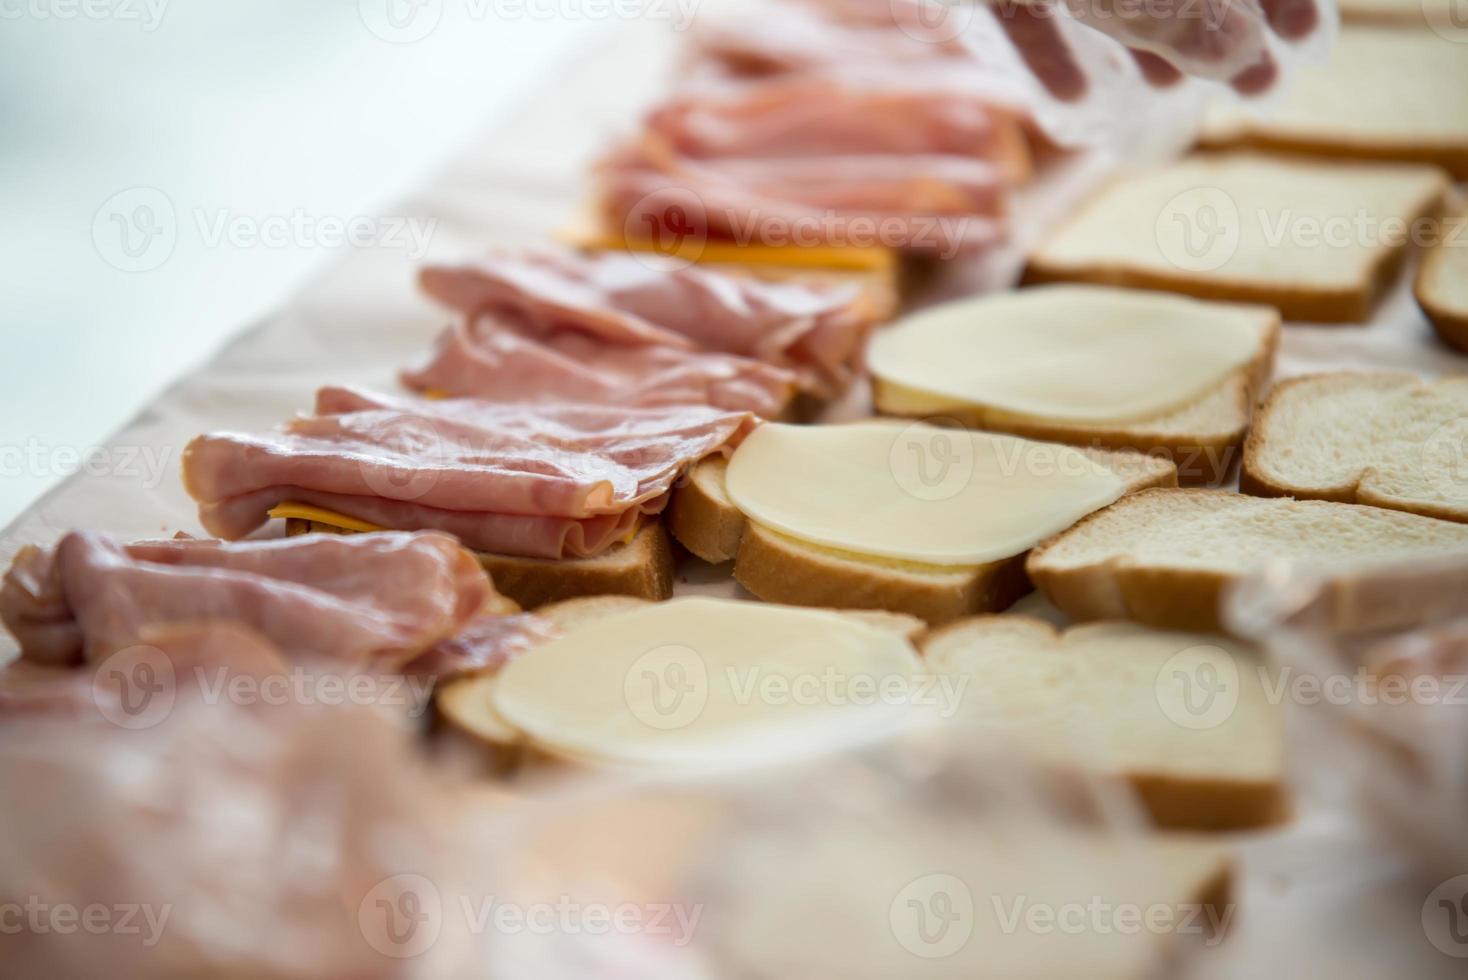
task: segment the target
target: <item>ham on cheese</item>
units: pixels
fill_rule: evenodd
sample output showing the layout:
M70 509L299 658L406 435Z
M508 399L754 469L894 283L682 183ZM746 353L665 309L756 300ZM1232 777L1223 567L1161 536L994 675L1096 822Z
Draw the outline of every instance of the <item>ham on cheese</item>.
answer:
M18 554L0 589L0 618L19 641L23 659L40 665L67 666L100 659L146 640L151 630L183 623L225 622L254 631L288 655L317 656L378 667L400 667L432 651L439 644L460 635L480 617L513 606L499 596L475 558L447 535L395 533L344 536L314 535L282 540L229 543L185 538L122 544L98 533L73 532L48 549L28 547Z
M577 404L531 405L465 399L440 401L379 396L344 388L325 388L318 395L316 413L262 434L223 433L200 436L187 447L183 460L184 485L199 504L201 521L210 532L228 540L243 537L265 523L274 507L289 501L325 509L380 528L447 531L477 551L547 559L594 556L634 535L645 516L662 511L675 480L700 458L731 450L758 421L752 414L696 406L633 408Z
M410 386L504 400L575 391L577 400L627 404L700 403L773 415L788 397L792 385L831 398L848 384L876 314L857 285L822 282L768 281L702 267L672 268L647 257L618 252L585 255L568 251L544 249L518 252L498 251L472 263L427 268L420 279L427 294L471 320L440 344L439 356L426 368L404 376Z

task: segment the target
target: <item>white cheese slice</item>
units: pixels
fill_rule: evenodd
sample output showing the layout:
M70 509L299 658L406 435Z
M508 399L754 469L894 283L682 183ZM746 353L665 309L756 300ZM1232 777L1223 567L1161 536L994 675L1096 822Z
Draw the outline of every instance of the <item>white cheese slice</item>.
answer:
M732 456L726 477L730 499L746 516L764 526L808 542L861 555L949 566L972 566L1012 557L1121 497L1127 487L1119 476L1074 448L1007 436L887 420L844 425L806 427L767 423L752 433Z
M1203 302L1169 294L1104 287L1065 285L1035 288L941 305L913 316L874 337L868 356L869 369L881 382L934 396L933 411L948 403L981 406L1028 418L1077 423L1125 422L1153 417L1197 400L1256 358L1276 312L1264 307Z
M553 641L506 665L493 689L493 708L497 715L542 748L572 760L610 766L690 771L716 771L793 759L859 744L923 716L922 687L913 681L920 662L907 638L836 613L728 600L689 598L654 604L605 619Z

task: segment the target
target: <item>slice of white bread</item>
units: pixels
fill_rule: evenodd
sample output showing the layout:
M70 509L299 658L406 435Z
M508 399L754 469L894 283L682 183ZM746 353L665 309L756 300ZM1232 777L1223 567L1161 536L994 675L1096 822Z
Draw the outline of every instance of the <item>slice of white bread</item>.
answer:
M964 738L993 737L1047 764L1129 780L1159 826L1174 829L1217 830L1259 827L1287 817L1282 719L1279 706L1269 701L1264 660L1251 648L1199 634L1158 631L1127 623L1086 624L1061 631L1039 619L1007 615L968 619L930 633L921 646L925 660L934 672L963 678L961 707L955 719ZM1205 690L1203 675L1219 682Z
M1440 166L1459 179L1468 179L1468 61L1461 44L1422 28L1352 25L1342 29L1326 64L1301 68L1281 102L1261 118L1228 107L1212 114L1204 128L1204 144L1214 146L1247 146L1333 158L1421 162Z
M711 457L698 465L674 495L665 519L674 538L692 553L710 564L734 560L733 576L750 592L763 600L793 605L848 609L882 609L914 616L934 626L977 613L1002 611L1033 589L1024 572L1024 554L978 566L940 566L858 555L808 543L749 521L730 500L725 483L727 460ZM1127 482L1129 492L1146 487L1177 486L1176 468L1168 461L1133 453L1083 450L1087 455L1111 469Z
M1238 911L1230 886L1233 875L1228 844L1197 834L1117 835L1061 826L1053 814L1040 808L1026 818L976 790L972 794L1003 815L964 821L947 814L869 819L866 826L853 816L828 817L823 828L780 834L767 830L735 851L745 858L714 878L696 945L721 978L840 978L844 980L1141 980L1186 976L1207 945L1223 942ZM878 781L871 795L907 791ZM916 799L933 806L925 786L910 790Z
M1226 311L1248 320L1259 330L1258 353L1254 360L1190 403L1146 418L1114 423L1063 421L1019 414L917 390L884 379L875 369L872 382L875 408L883 414L914 418L945 417L970 428L1009 433L1027 438L1101 449L1135 451L1170 459L1177 467L1180 485L1206 485L1219 483L1229 475L1240 454L1256 396L1272 374L1280 333L1280 316L1273 308L1232 304L1197 304L1219 316ZM1165 297L1182 311L1195 302L1168 294L1116 291L1132 297ZM1179 319L1178 330L1188 330L1190 323ZM1082 289L1088 287L1038 287L1042 289Z
M1411 164L1340 163L1239 153L1197 155L1163 168L1124 178L1107 187L1031 257L1026 273L1027 282L1077 281L1174 291L1206 299L1267 304L1278 308L1286 320L1366 323L1379 295L1401 269L1412 223L1440 212L1450 182L1436 167Z
M475 555L490 575L497 590L527 610L584 596L625 596L650 600L670 599L673 589L673 555L668 535L660 521L648 521L628 543L615 545L598 557L555 560L479 553ZM285 527L288 536L312 533L359 533L324 521L289 518Z
M1240 484L1244 492L1261 496L1282 496L1365 504L1455 521L1468 521L1468 378L1454 378L1426 384L1413 375L1397 373L1334 373L1294 378L1277 385L1263 405L1248 438Z
M438 717L453 731L474 741L486 750L491 767L497 771L506 772L525 766L562 766L572 761L539 748L523 733L499 716L493 705L497 671L491 671L455 680L438 688L435 694ZM635 610L648 604L647 600L618 596L601 596L556 603L537 609L535 614L548 621L556 632L563 635L581 629L592 628L609 617ZM869 626L897 633L915 645L926 632L926 624L913 617L879 611L842 611L842 615L849 616Z
M1415 284L1416 299L1443 341L1460 351L1468 353L1468 213L1463 213L1444 223L1442 240L1425 253Z
M1468 556L1468 525L1373 507L1331 502L1260 498L1221 490L1164 488L1130 495L1031 550L1026 570L1033 583L1054 605L1078 621L1127 619L1164 629L1223 633L1221 602L1226 590L1241 579L1281 562L1324 573L1346 573L1441 556ZM1392 615L1410 618L1414 597L1397 595Z

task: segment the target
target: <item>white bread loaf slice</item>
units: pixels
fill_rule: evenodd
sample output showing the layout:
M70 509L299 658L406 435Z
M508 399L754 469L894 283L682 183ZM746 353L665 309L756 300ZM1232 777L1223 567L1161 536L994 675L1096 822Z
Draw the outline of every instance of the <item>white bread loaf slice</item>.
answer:
M978 566L943 566L858 555L809 543L749 521L728 496L725 481L728 463L720 457L703 460L675 492L665 518L672 536L694 555L710 563L734 562L733 575L749 592L766 601L827 608L887 610L916 617L933 626L966 616L1004 610L1033 589L1024 572L1024 554ZM1129 491L1177 484L1176 469L1170 462L1134 453L1081 450L1125 479Z
M1468 352L1468 213L1461 213L1444 223L1443 239L1425 254L1415 284L1414 290L1417 301L1443 341L1459 351Z
M970 400L934 394L886 377L877 346L868 350L874 402L879 413L910 418L949 418L966 427L1091 448L1140 452L1169 459L1177 466L1180 485L1209 485L1224 481L1239 458L1255 400L1273 372L1281 325L1279 313L1270 307L1200 302L1166 293L1067 285L1031 288L999 299L1001 304L1031 297L1037 301L1029 315L1042 316L1053 308L1056 319L1068 318L1065 298L1069 293L1080 296L1088 309L1101 308L1114 296L1117 316L1171 317L1179 331L1209 326L1218 318L1232 318L1259 331L1257 352L1253 359L1190 402L1143 417L1113 422L1087 422L1017 413L982 404L983 392L975 389ZM900 323L878 335L873 344L900 344L905 324ZM990 316L983 300L971 301L973 318ZM1007 321L1006 310L998 309L992 315Z
M1267 304L1276 307L1287 321L1365 323L1378 297L1401 268L1412 223L1439 213L1449 186L1448 176L1434 166L1342 163L1238 153L1199 155L1112 183L1031 256L1025 279L1030 283L1075 281L1174 291L1205 299Z
M1438 165L1459 179L1468 179L1468 62L1461 44L1422 28L1350 25L1342 29L1326 64L1301 68L1281 102L1260 119L1229 107L1214 114L1205 125L1204 144L1212 146L1246 146L1329 158L1419 162Z
M499 672L490 671L454 680L435 691L435 703L438 717L450 731L473 742L485 752L490 768L499 773L507 773L528 766L540 768L581 764L544 749L499 715L494 706L494 692ZM536 615L547 621L557 634L564 635L581 629L593 629L608 618L649 606L648 600L617 596L598 596L555 603L536 610ZM927 631L926 624L914 617L880 611L843 611L839 613L869 627L895 633L915 645ZM533 650L523 655L534 656Z
M591 558L539 559L483 553L474 553L491 577L498 591L526 609L536 609L545 605L588 596L623 596L651 600L670 599L673 591L673 554L668 535L660 520L646 522L630 541L613 546L601 555ZM359 533L325 521L289 518L286 524L287 536L314 533Z
M1039 619L1008 615L964 620L929 634L921 648L931 671L964 679L957 718L965 738L996 738L1000 746L1012 746L1046 764L1130 781L1159 827L1172 829L1219 830L1266 826L1287 817L1282 712L1269 700L1264 661L1252 648L1199 634L1158 631L1127 623L1086 624L1061 631ZM1220 681L1217 690L1202 688L1203 673Z
M1247 441L1240 485L1244 492L1262 496L1283 496L1364 504L1455 521L1468 521L1468 471L1464 471L1464 446L1468 436L1468 378L1452 378L1428 384L1407 373L1334 373L1294 378L1277 385L1263 406Z
M1161 489L1129 495L1033 549L1026 566L1029 577L1054 605L1078 621L1126 619L1162 629L1222 633L1224 629L1220 607L1226 588L1281 561L1323 573L1353 573L1402 562L1468 554L1468 525L1373 507L1333 502L1259 498L1216 489ZM1396 595L1387 615L1409 620L1414 602L1431 603L1431 596ZM1443 587L1457 590L1463 583L1452 581Z

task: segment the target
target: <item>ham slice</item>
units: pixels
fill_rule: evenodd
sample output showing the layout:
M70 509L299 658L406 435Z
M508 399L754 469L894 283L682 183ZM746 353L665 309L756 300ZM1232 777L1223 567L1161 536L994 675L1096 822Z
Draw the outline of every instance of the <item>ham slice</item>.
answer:
M875 319L858 285L764 280L702 267L671 268L645 257L619 252L584 255L569 251L544 249L519 252L498 251L473 264L425 268L420 283L429 295L465 316L491 315L497 323L513 325L519 337L561 338L569 331L588 339L560 350L572 357L585 356L587 369L600 368L606 350L623 347L623 352L610 355L613 375L620 372L616 359L629 357L624 348L659 346L688 351L710 351L759 361L794 373L803 387L830 398L846 385ZM769 386L775 378L764 374L759 383ZM660 354L665 365L674 355Z
M184 484L200 505L201 520L213 535L240 538L265 523L275 505L292 500L325 508L384 528L447 530L472 549L541 559L596 555L634 533L644 515L661 512L674 481L692 464L711 454L729 451L758 421L748 412L724 412L702 406L634 408L577 404L545 405L504 404L472 399L438 401L380 396L344 388L327 388L318 393L317 413L265 434L222 433L197 437L186 450L183 458Z
M23 548L0 587L0 618L18 639L24 659L43 665L73 665L96 660L145 641L151 630L184 623L227 622L251 630L289 655L318 656L393 668L418 657L459 632L493 606L504 604L475 558L446 535L393 533L346 536L314 535L283 540L237 543L182 539L121 544L101 534L78 532L66 535L53 549Z
M681 346L613 343L573 329L539 334L497 315L464 318L443 334L428 362L400 374L404 385L424 393L527 403L573 402L650 407L696 403L733 411L749 411L767 418L780 417L795 392L796 376L790 371L750 359L725 354L691 351Z

